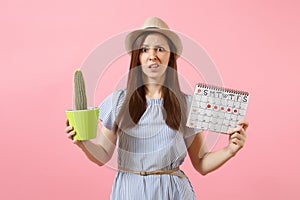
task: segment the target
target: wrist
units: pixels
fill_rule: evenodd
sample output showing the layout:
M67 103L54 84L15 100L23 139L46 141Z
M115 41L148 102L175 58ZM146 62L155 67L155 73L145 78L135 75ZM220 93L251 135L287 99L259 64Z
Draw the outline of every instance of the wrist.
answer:
M76 141L76 145L81 149L83 150L87 148L85 146L88 144L86 142L88 141Z
M226 148L225 146L225 150L224 148L227 157L230 158L234 157L235 156L237 152L232 151L232 150L228 145Z

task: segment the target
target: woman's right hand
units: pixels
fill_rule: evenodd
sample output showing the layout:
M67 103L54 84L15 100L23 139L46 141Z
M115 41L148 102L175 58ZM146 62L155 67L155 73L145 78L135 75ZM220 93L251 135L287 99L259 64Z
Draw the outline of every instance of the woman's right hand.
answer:
M75 139L74 138L75 134L76 136L76 132L73 127L69 124L69 120L67 118L66 122L66 126L65 131L67 134L67 138L71 139L73 143L79 146L81 146L81 142Z

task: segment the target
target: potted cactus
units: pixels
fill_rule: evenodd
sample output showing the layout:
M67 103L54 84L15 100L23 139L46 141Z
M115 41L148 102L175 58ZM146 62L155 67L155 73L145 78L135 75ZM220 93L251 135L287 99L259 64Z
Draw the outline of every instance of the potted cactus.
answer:
M68 119L71 126L73 126L75 131L76 131L76 136L75 134L74 139L79 140L87 140L95 138L97 134L99 108L88 108L87 105L87 100L83 75L81 71L80 70L76 70L74 74L74 109L72 110L67 110L66 113Z

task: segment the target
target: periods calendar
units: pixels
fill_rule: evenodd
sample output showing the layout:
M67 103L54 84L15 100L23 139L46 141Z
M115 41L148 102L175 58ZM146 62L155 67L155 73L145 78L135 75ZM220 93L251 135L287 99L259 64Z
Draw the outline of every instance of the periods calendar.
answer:
M226 133L232 128L236 127L238 121L244 119L246 111L250 96L248 92L226 88L211 85L203 83L200 83L195 86L191 107L189 113L187 122L187 126L193 128L198 128L204 130L208 130L222 133Z

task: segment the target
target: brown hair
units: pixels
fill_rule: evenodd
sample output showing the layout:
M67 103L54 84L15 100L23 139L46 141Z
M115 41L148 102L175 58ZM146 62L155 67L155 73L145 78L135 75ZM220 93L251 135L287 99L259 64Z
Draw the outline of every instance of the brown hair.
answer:
M117 133L120 129L124 131L125 129L130 128L138 124L139 121L146 109L147 108L146 95L147 90L143 82L141 64L139 60L140 50L142 44L147 36L152 33L156 33L158 32L145 32L139 36L133 44L133 49L131 53L131 59L129 73L128 77L126 94L125 99L117 116L114 126L114 132ZM176 130L183 130L185 126L186 120L186 100L184 94L181 92L178 79L176 56L178 56L173 52L176 52L175 46L169 38L164 35L159 33L164 36L167 40L170 48L170 57L167 69L164 83L162 86L163 103L164 111L164 118L166 123L171 129Z

